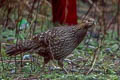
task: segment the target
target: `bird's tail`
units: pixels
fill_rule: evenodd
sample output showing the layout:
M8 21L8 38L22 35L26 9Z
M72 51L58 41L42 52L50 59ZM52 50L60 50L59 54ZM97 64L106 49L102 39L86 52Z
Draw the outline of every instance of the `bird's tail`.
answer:
M37 47L35 43L31 40L26 40L28 41L21 41L16 44L11 45L6 47L6 54L9 56L20 54L24 52L26 52L35 48L36 47Z

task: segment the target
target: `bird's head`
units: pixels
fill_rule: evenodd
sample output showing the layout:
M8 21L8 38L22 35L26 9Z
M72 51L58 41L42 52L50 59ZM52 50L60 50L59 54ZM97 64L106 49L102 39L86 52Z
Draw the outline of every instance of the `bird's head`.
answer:
M95 19L87 17L86 17L82 18L82 19L79 24L81 28L87 29L91 27L96 24Z

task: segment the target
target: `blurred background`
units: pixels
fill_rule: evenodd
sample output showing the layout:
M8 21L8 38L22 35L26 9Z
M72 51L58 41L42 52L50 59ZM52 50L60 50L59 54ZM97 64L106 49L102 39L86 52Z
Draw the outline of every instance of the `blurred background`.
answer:
M50 28L52 27L66 25L70 26L69 24L61 23L54 22L53 17L56 13L52 12L53 7L54 7L51 1L52 0L0 0L0 54L0 80L65 80L63 79L72 80L119 80L120 78L120 0L75 0L76 2L77 23L76 24L80 22L81 21L81 17L86 16L88 16L95 19L96 23L95 27L89 30L84 40L74 51L75 54L71 56L64 61L65 68L69 70L69 74L64 74L64 72L60 70L56 70L51 66L51 62L46 68L44 73L41 72L42 62L43 64L43 58L40 56L33 54L26 53L24 54L11 57L7 56L5 51L7 46L11 44L15 44L20 40L24 40L29 39L34 35L41 32L45 31Z

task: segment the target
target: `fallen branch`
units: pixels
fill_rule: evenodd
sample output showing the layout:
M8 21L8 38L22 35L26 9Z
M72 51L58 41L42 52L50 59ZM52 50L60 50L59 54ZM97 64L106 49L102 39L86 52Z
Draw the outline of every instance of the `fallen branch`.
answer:
M6 63L11 62L15 62L15 60L3 60L5 61L0 61L0 63L5 62ZM31 62L31 60L22 60L22 62ZM16 62L21 62L21 60L16 60Z

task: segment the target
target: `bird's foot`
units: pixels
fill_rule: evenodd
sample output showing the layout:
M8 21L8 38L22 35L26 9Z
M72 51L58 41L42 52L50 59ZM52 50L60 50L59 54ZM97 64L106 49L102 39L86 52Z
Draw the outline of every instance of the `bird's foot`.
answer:
M64 72L67 74L69 74L69 72L63 67Z

